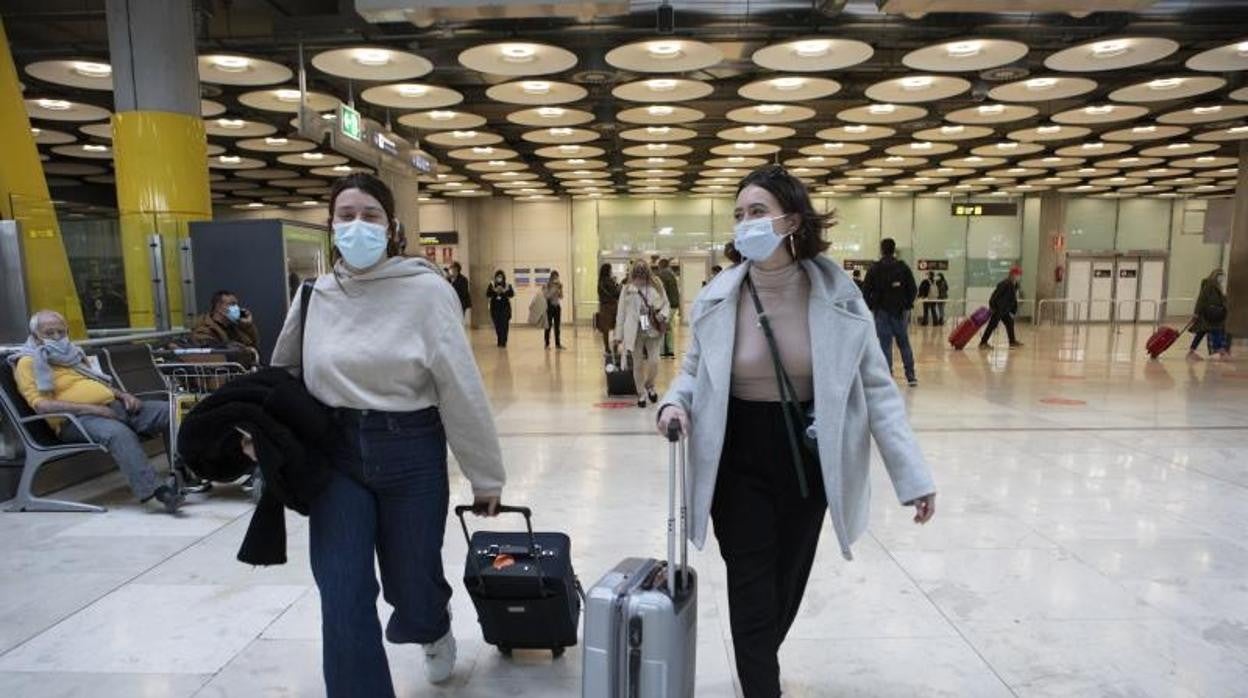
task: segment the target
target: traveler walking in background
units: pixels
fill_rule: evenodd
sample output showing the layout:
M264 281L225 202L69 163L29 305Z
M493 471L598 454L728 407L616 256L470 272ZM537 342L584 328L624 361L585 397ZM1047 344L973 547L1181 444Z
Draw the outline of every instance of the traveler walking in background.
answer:
M628 362L633 371L636 390L639 397L637 407L644 408L648 400L652 405L659 399L655 388L660 352L665 326L670 323L671 311L660 281L644 261L638 261L632 268L621 293L615 324L620 344L629 355Z
M662 357L667 358L674 358L673 336L674 320L681 306L681 302L679 280L671 266L670 259L664 258L659 261L657 275L667 299L671 312L671 317L673 321L668 323L667 330L663 338L663 348Z
M451 678L457 654L448 605L452 591L442 568L442 548L449 503L447 450L448 441L473 492L475 511L496 514L505 477L499 442L481 377L461 322L461 306L432 263L398 255L393 194L383 182L368 174L353 174L334 183L330 193L329 220L333 229L333 272L316 280L302 326L302 293L291 306L274 352L272 365L300 370L309 393L332 409L337 429L330 482L310 505L310 561L321 599L324 680L329 697L391 698L395 695L378 619L376 562L387 602L394 608L384 632L388 642L423 644L426 679L437 684Z
M908 334L908 321L917 293L914 276L907 264L895 256L896 246L894 239L884 237L880 246L882 257L868 269L863 285L865 298L869 308L873 311L877 335L890 372L892 371L892 342L896 341L902 360L907 382L912 387L917 385L914 357Z
M692 339L680 372L661 404L657 428L663 435L674 420L687 435L692 505L690 539L701 548L711 521L726 566L730 624L740 684L746 698L776 698L781 695L778 651L799 610L825 519L830 514L841 553L848 559L851 544L865 532L869 516L870 435L874 436L900 502L916 507L915 522L924 523L934 515L935 485L905 416L905 408L872 333L872 318L851 278L824 254L823 232L830 218L815 211L801 181L774 164L750 174L738 184L733 242L726 254L740 263L718 275L697 298L691 312Z
M930 324L935 324L935 305L930 298L934 289L934 273L929 271L926 275L923 281L919 284L917 296L922 305L923 314L920 320L920 325L926 326Z
M990 299L989 306L991 317L984 330L979 345L980 349L990 349L989 339L999 323L1004 324L1006 329L1010 348L1018 348L1024 345L1016 339L1014 324L1014 316L1018 311L1018 283L1022 273L1020 267L1014 265L1005 279L999 282Z
M1202 360L1198 352L1201 340L1208 336L1208 351L1211 357L1227 358L1230 354L1230 341L1225 329L1225 322L1228 314L1227 299L1222 287L1224 272L1218 268L1202 281L1195 307L1192 328L1194 336L1188 355L1189 360Z
M945 323L945 313L949 289L949 285L943 273L938 273L935 283L938 301L935 305L936 311L936 324L942 327Z
M599 307L596 317L597 325L596 329L601 334L605 353L610 360L612 354L610 339L611 333L615 328L616 318L621 291L621 285L614 279L610 264L603 263L600 267L599 271L597 291Z
M564 349L561 340L561 304L565 293L557 271L551 270L548 282L542 287L542 293L546 303L546 318L547 322L544 331L545 348L549 349L552 329L554 333L556 348L560 350Z
M860 292L863 292L864 288L862 277L861 270L857 268L852 270L852 278L853 282Z
M468 279L462 273L462 268L459 262L455 261L450 265L449 272L449 279L458 297L462 309L461 316L465 316L472 306L472 302Z
M497 347L506 347L508 339L510 320L512 316L512 307L511 300L515 295L514 288L507 282L505 273L501 270L497 270L491 283L487 290L491 318L496 332Z

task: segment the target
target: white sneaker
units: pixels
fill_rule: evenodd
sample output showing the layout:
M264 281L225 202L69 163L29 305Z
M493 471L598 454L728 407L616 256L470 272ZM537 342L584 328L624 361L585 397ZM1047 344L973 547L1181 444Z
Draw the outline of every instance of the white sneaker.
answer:
M445 682L450 679L453 673L456 660L457 651L456 642L452 631L448 630L447 634L435 642L423 645L425 656L425 672L427 680L431 683L438 684Z

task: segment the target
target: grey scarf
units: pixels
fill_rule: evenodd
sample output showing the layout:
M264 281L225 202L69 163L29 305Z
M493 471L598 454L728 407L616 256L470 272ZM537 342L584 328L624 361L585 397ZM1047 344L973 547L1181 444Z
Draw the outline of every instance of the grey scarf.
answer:
M110 386L114 383L110 377L92 369L82 349L67 341L52 343L39 343L32 335L17 352L8 357L9 363L14 366L21 357L28 356L32 358L37 389L43 393L51 392L54 388L52 366L58 366L70 368L89 378Z

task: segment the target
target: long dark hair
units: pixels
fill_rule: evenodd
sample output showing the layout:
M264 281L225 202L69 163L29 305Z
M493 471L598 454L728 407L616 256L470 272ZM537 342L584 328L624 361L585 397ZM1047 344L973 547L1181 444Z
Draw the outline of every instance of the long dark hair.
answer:
M739 182L736 192L738 196L747 186L757 186L767 191L775 197L785 215L797 215L800 219L797 228L787 239L790 254L797 260L811 259L825 251L830 245L823 237L824 229L835 225L835 211L825 214L818 213L814 208L807 189L801 181L782 166L773 164L759 168L748 175ZM727 243L724 250L725 255L734 263L740 263L744 259L731 243Z
M395 214L395 199L391 190L382 180L370 174L361 172L348 175L336 180L331 187L329 206L329 224L332 229L337 199L342 192L351 189L357 189L373 197L378 201L387 217L388 227L386 258L403 255L403 244L399 235L399 226ZM331 264L336 264L340 256L337 248L333 247L331 253Z
M600 282L610 277L612 271L610 263L604 263L600 266L599 273L599 280Z

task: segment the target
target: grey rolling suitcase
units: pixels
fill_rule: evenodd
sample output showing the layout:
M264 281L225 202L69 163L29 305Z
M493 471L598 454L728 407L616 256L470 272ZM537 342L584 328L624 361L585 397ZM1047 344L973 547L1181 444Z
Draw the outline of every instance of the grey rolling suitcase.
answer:
M583 698L693 698L695 685L697 596L696 572L687 565L687 482L685 449L677 428L669 432L670 452L669 474L668 561L627 557L596 583L587 595L583 650ZM680 565L676 566L676 504L678 479L680 492Z

